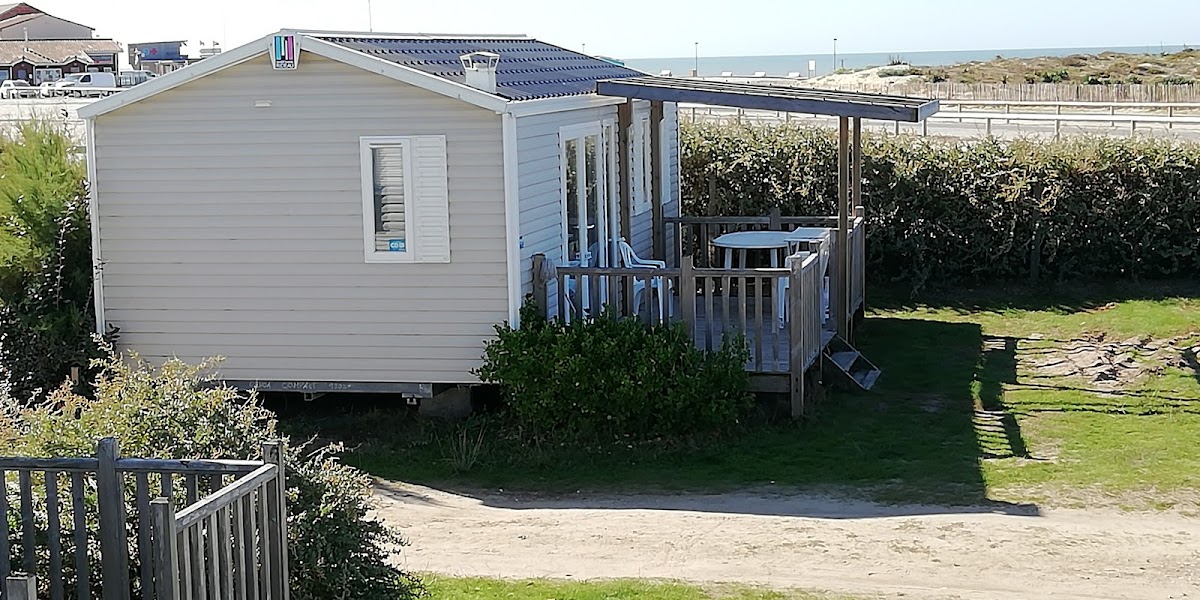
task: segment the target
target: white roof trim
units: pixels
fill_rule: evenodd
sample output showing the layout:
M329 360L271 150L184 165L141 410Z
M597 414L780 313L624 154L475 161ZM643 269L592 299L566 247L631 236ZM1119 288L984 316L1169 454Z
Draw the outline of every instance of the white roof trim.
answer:
M375 34L331 32L318 32L283 30L153 79L130 89L96 101L77 110L82 119L92 119L224 69L246 62L270 51L274 36L282 33L302 36L301 49L340 62L436 93L499 113L512 113L518 116L526 116L621 104L625 99L598 96L594 94L514 101L453 81L316 38L311 35L375 38L396 36L411 38L417 36L406 34ZM466 37L515 38L524 36L461 36Z
M505 111L519 117L531 116L552 113L617 105L625 103L627 99L618 97L600 96L593 94L545 98L516 101L511 101Z
M91 119L224 69L250 60L270 51L274 36L283 33L303 36L300 49L372 72L499 113L504 112L508 103L506 99L477 89L408 67L378 58L306 35L305 33L283 30L237 48L227 51L95 102L77 110L82 119Z
M144 99L175 88L192 81L232 66L245 62L269 51L275 33L260 39L203 60L184 68L153 79L129 89L96 101L78 109L78 116L83 119L91 119Z

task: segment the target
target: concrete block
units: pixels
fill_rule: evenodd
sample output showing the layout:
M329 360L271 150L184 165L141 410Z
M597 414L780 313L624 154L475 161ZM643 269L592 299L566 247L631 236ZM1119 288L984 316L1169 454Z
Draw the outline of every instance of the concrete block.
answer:
M473 412L472 391L469 386L456 386L447 389L431 398L421 400L418 412L422 417L433 418L455 421L469 418Z

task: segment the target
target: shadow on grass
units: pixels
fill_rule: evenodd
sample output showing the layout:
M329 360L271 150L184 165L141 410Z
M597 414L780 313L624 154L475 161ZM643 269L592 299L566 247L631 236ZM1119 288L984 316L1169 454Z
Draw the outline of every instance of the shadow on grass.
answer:
M1015 284L975 288L965 287L924 291L913 295L909 289L892 285L872 286L870 302L872 310L893 311L913 310L925 307L950 309L960 314L1017 310L1042 311L1064 314L1100 309L1114 303L1138 300L1162 300L1200 297L1200 280L1176 280L1133 283L1126 281L1106 283L1096 282L1077 283Z
M454 445L462 426L437 424L407 416L400 403L369 408L344 399L295 405L284 416L283 425L291 434L346 442L351 448L344 461L384 480L411 482L478 498L495 506L509 508L594 507L597 501L610 501L621 508L679 510L841 518L963 512L999 512L1017 515L1037 515L1037 507L989 501L981 470L982 459L1028 455L1017 424L1003 403L1003 388L1015 379L1015 340L985 338L978 324L871 317L860 331L859 345L885 372L874 392L867 394L832 392L803 427L787 424L752 427L740 435L636 444L618 442L593 446L532 443L501 417L479 421L487 434L468 465Z

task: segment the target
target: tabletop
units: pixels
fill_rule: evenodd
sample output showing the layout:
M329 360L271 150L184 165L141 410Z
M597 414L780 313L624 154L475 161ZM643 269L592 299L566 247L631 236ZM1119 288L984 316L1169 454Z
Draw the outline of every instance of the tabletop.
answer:
M715 246L732 249L764 249L787 248L789 243L804 240L823 240L829 238L829 230L824 228L810 227L801 227L791 232L783 231L744 231L727 233L718 237L711 242Z

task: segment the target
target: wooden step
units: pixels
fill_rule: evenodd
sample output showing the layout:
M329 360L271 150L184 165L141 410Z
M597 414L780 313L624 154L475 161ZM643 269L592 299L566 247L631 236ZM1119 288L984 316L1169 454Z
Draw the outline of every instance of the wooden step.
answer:
M859 352L855 351L842 351L832 353L828 358L843 371L849 373L855 363L861 356Z
M834 336L824 350L825 357L831 363L851 381L862 390L871 390L882 373L879 369L848 343L840 337Z

